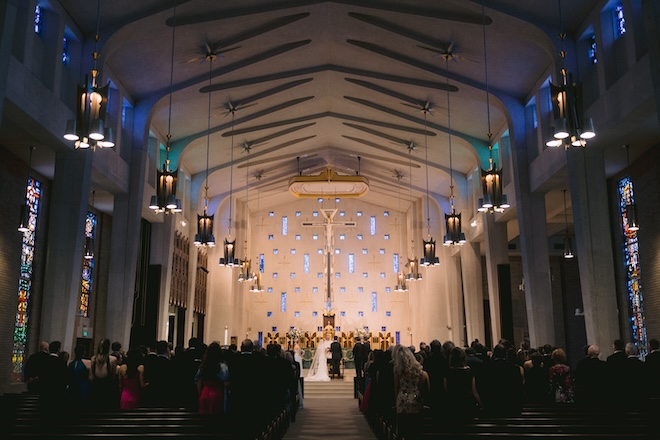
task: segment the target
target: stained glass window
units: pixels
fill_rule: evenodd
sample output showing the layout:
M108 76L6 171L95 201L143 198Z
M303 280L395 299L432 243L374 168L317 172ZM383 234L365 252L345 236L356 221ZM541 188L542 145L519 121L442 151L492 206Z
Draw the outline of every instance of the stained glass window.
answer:
M273 292L273 288L272 287L268 287L267 290L268 293L272 293Z
M362 275L363 278L368 278L368 274L367 272L363 272Z
M283 216L282 219L282 235L287 235L288 233L288 218L287 216Z
M370 235L376 235L376 218L375 216L371 216L370 219Z
M270 311L267 312L267 317L272 317L272 312Z
M335 274L335 278L341 278L341 274L340 272L336 272Z
M296 293L300 293L301 292L301 288L299 287L295 287L295 291Z
M296 273L295 272L291 272L290 274L290 278L292 278L292 279L296 277Z
M371 303L371 308L372 312L376 312L377 310L377 292L372 292Z
M385 292L388 292L388 294L391 290L391 288L387 286L385 288Z
M286 292L282 292L281 295L281 312L286 312L286 304L287 300L286 296Z
M345 317L346 316L346 312L344 311L340 311L340 315L341 317Z
M41 7L38 5L35 6L34 15L34 32L38 34L40 34L42 30L43 23L42 18L42 14Z
M345 211L339 211L339 213L340 217L344 217L345 215Z
M366 255L367 253L368 255L368 250L365 248L362 249L362 254Z
M270 211L268 215L270 216L268 217L274 217L274 212L272 211Z
M313 311L312 313L312 317L316 317L318 316L318 312L317 311Z
M313 211L312 215L314 216L312 217L318 217L318 211Z
M303 257L303 263L304 273L309 273L310 269L310 256L307 252Z
M363 239L363 235L362 234L358 234L357 237L358 240L362 240Z
M264 273L264 254L260 254L259 257L259 271L262 273Z
M399 257L398 253L395 253L393 256L393 265L394 273L398 273L399 267Z
M349 253L348 256L348 269L349 273L354 273L355 269L355 262L354 255L353 253Z
M296 253L296 249L290 249L290 253L291 255L295 255Z
M389 211L384 211L384 213L383 213L385 217L389 216Z
M313 240L318 240L318 236L317 234L313 234L312 237Z
M276 255L280 252L279 251L278 249L273 249L273 254Z
M395 342L397 345L401 343L400 338L400 331L396 331L395 334Z
M615 31L617 37L624 35L626 31L625 21L623 5L620 3L614 8Z
M382 326L381 329L382 332L386 332L386 326Z
M364 312L362 311L358 311L358 317L362 317L364 316Z
M270 234L269 236L268 234L268 240L272 240L274 239L274 235Z
M295 311L294 313L294 317L297 318L301 317L300 316L300 312L299 311Z
M317 274L317 278L323 278L323 274L322 272L318 272Z
M320 255L324 254L324 253L323 249L319 248L318 250L317 248L317 254L321 254Z
M335 249L334 253L336 254L340 254L341 252L342 251L338 248L336 249Z
M385 234L384 236L384 240L388 240L390 239L390 235L389 234Z
M379 253L382 255L386 254L385 253L385 249L381 248L380 250L379 248Z
M87 317L89 316L89 299L92 288L93 280L94 258L92 254L91 258L83 258L83 265L81 277L81 288L79 308L79 312L80 316ZM85 230L85 238L95 239L97 219L95 214L91 212L88 212L86 217Z
M301 216L301 212L300 211L296 211L295 214L296 217L300 217Z
M345 240L345 234L340 234L339 237L340 240Z
M63 38L62 58L62 62L64 65L68 65L70 60L69 49L69 45L68 41L66 37Z
M28 177L26 191L26 204L28 212L28 231L23 233L22 244L20 274L18 283L17 310L14 329L12 359L12 382L19 382L23 381L23 368L27 343L28 323L30 299L32 292L33 265L36 239L36 229L41 199L41 181Z
M363 291L363 287L358 287L358 293L362 293Z
M276 272L275 271L272 275L273 278L278 278L278 273Z
M340 293L345 293L346 289L345 287L340 287Z
M627 207L634 203L633 183L629 175L620 180L618 184L620 214L622 218L622 232L624 240L623 252L626 271L626 286L628 295L631 326L632 332L632 339L639 348L642 357L645 357L647 350L647 337L645 324L644 305L641 280L641 271L639 257L639 252L637 231L633 231L629 229L627 213Z
M391 311L386 311L386 317L391 317Z
M588 50L589 58L592 64L596 64L598 63L597 52L597 46L596 39L595 35L591 35L589 39L589 48Z
M313 293L317 293L318 291L318 287L313 287L312 290Z
M355 214L359 217L360 217L364 214L363 213L362 211L357 211L357 214Z
M340 202L340 198L336 197L338 198L335 198L335 203L339 203Z
M380 278L386 278L386 274L384 272L380 272Z
M295 236L295 240L299 240L297 241L301 240L301 236L300 234L296 234Z

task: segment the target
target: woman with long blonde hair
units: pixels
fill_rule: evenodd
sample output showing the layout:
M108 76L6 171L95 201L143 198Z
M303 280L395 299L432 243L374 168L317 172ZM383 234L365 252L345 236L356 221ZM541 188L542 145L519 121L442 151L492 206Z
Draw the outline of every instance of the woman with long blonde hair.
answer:
M392 355L393 361L394 383L394 390L396 406L397 420L397 427L399 434L406 439L414 439L418 434L415 430L419 425L418 420L423 410L424 399L430 391L430 383L428 374L423 370L421 365L415 358L410 349L401 345L396 345L393 349Z

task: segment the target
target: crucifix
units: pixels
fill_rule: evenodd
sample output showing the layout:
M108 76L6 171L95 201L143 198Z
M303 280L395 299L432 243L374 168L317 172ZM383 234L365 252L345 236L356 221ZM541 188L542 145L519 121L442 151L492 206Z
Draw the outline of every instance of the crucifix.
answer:
M312 222L306 221L302 223L303 227L325 227L325 254L326 294L326 307L329 311L332 307L332 266L333 244L333 230L335 226L352 227L356 226L356 221L334 221L334 217L339 209L333 208L331 209L322 209L320 210L324 218L324 222Z

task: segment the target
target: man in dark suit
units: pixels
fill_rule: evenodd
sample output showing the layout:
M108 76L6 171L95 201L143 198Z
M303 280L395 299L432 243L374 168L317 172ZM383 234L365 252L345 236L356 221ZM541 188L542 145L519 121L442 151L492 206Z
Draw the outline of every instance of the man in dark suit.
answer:
M507 351L506 347L499 343L493 350L493 361L484 366L482 374L482 385L479 392L486 411L491 415L498 417L502 416L507 417L512 417L519 416L522 408L523 392L523 375L522 368L514 364L508 360Z
M357 378L362 378L364 372L363 370L366 359L364 353L364 345L362 342L362 338L358 337L355 344L353 350L356 375Z
M151 352L146 358L144 364L144 375L145 387L143 396L145 405L149 407L167 407L171 406L173 402L173 398L171 390L171 383L173 379L173 370L169 355L169 349L167 341L159 341L155 344L156 348L155 356Z
M29 356L26 362L24 370L24 381L26 382L28 391L32 393L40 393L40 380L44 366L45 361L49 355L49 343L43 340L40 344L39 351Z
M606 358L608 370L608 379L610 390L610 400L615 404L621 401L625 394L625 389L627 386L627 379L624 375L624 371L626 359L626 355L624 350L625 346L623 340L618 339L613 342L614 353Z
M647 372L646 373L650 381L649 392L651 397L660 398L660 341L656 339L651 339L649 342L650 352L646 357L645 364Z
M43 361L43 368L40 378L40 389L41 403L46 414L55 415L60 413L63 407L65 393L68 382L68 370L66 364L59 356L61 348L61 341L54 341L49 344L49 354Z
M578 362L575 374L576 400L580 403L589 406L602 406L606 401L608 387L607 376L607 364L599 359L600 352L599 347L595 345L590 345L587 350L587 357Z
M331 377L336 374L338 378L341 378L340 365L341 360L343 357L342 348L338 341L338 337L335 336L333 341L330 346L331 357L332 371Z

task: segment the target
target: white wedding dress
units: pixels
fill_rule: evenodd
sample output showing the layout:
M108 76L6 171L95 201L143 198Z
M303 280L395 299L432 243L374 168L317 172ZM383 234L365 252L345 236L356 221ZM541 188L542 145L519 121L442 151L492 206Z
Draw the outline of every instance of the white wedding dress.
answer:
M327 360L326 355L326 350L330 348L331 341L325 340L321 340L317 349L313 360L305 380L308 381L329 381L331 380L328 374Z

